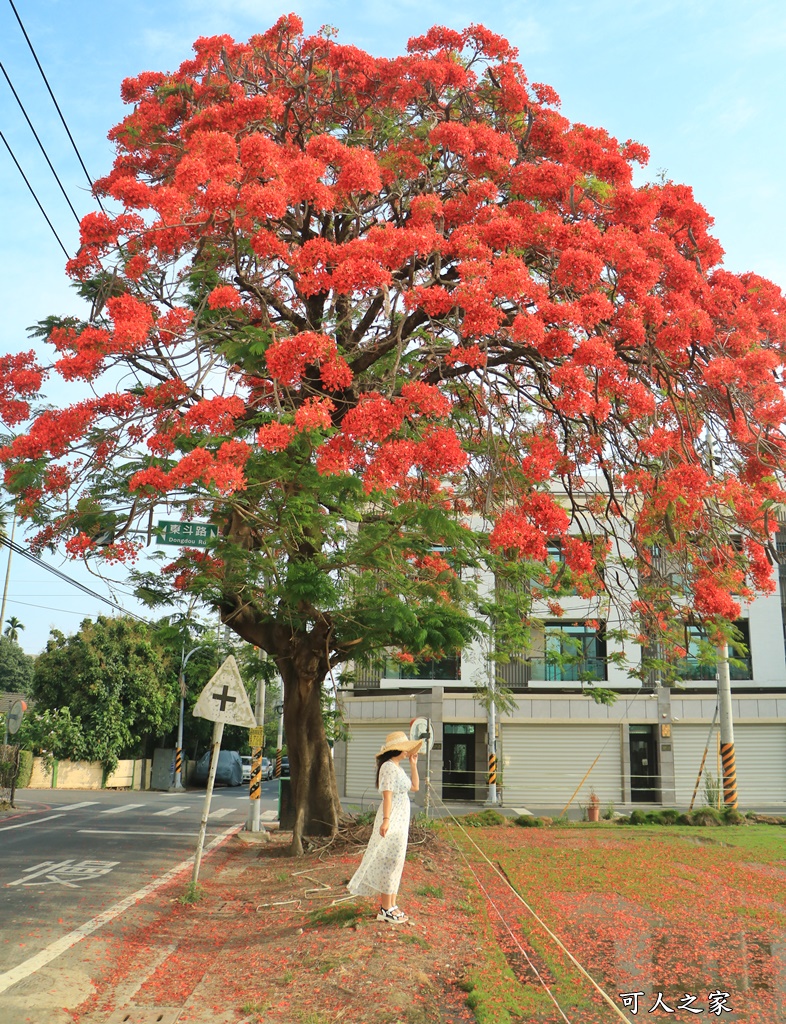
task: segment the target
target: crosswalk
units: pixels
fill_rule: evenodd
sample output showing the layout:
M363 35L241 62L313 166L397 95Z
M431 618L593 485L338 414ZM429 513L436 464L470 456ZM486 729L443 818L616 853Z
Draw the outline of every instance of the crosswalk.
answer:
M145 807L152 817L164 817L171 818L188 813L192 815L201 813L202 803L176 804L160 809L154 809L156 805L148 803L128 803L106 808L99 809L100 801L81 801L76 803L62 805L56 809L60 812L71 811L92 807L96 809L95 813L104 816L119 816ZM232 815L236 816L245 813L246 808L236 805L229 807L218 807L210 811L208 819L212 821L226 818ZM276 820L278 816L275 810L268 809L261 811L261 820L268 822Z

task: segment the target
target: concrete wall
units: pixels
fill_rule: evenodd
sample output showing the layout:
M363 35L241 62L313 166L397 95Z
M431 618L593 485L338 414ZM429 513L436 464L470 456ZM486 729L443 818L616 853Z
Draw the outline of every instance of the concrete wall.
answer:
M29 789L97 790L102 788L145 789L150 788L151 761L142 759L120 761L115 770L104 780L104 770L100 763L84 762L54 761L48 770L42 757L35 757Z

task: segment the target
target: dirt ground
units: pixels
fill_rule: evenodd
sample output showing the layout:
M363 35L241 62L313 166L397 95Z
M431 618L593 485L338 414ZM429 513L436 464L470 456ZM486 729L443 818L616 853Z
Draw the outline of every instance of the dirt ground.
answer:
M448 843L424 832L411 843L398 903L411 917L405 925L393 926L376 922L376 905L369 900L349 899L345 886L365 848L355 840L294 860L286 854L290 836L271 833L266 842L252 841L241 832L205 863L203 897L194 903L181 902L187 879L178 880L129 916L85 953L101 960L95 994L73 1016L81 1024L102 1024L124 1005L145 1020L144 1008L168 1007L178 1009L177 1024L340 1024L475 1024L476 1017L466 1004L466 970L479 956L466 877L457 851Z

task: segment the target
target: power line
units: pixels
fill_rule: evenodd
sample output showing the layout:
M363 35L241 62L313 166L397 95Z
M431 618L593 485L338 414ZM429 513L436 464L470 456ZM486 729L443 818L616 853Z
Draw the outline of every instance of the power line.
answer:
M2 62L0 62L0 68L28 124L51 171L54 176L67 203L78 224L80 219L74 208L58 175L35 129L19 96L16 91L10 78Z
M89 174L73 137L40 62L20 16L12 0L8 0L35 61L70 141L90 186L92 192L94 182ZM105 212L100 198L96 197L99 207Z
M40 210L67 259L71 258L42 205L11 148L1 130L0 132L0 138L6 147L17 168Z
M127 610L114 601L96 592L30 553L25 547L2 536L0 543L8 547L13 551L73 586L77 588L89 596L106 604L126 615L142 622L148 622L145 618Z

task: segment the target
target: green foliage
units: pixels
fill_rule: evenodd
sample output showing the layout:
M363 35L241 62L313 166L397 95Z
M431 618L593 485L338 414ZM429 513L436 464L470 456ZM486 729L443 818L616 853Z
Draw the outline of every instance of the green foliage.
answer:
M333 907L325 907L310 911L308 915L310 923L315 926L346 926L356 923L363 915L363 909L353 903L343 903Z
M35 658L25 653L13 637L3 634L0 638L0 691L19 693L29 695L31 691Z
M544 827L545 823L542 818L531 815L520 815L513 819L514 824L523 827Z
M509 819L505 816L492 808L488 808L480 812L470 813L458 819L464 826L475 827L492 827L509 824Z
M26 749L19 750L19 768L16 783L17 788L22 789L28 787L31 781L33 766L33 755L31 751Z
M205 895L205 890L199 883L195 883L193 880L188 882L185 889L178 898L178 902L185 905L191 905L201 901Z
M33 683L33 694L40 717L36 727L41 730L47 710L61 728L52 744L45 734L37 738L37 746L49 745L49 750L55 757L99 761L111 772L120 756L139 754L147 740L164 735L176 721L178 697L177 675L161 647L156 644L151 626L128 618L106 618L101 616L95 621L85 620L77 634L68 637L54 630L45 650L37 659Z
M30 749L34 755L43 757L45 766L50 769L53 760L66 759L80 760L90 759L89 746L84 734L81 721L73 717L71 711L67 706L51 708L46 708L37 702L35 707L25 715L16 739Z

